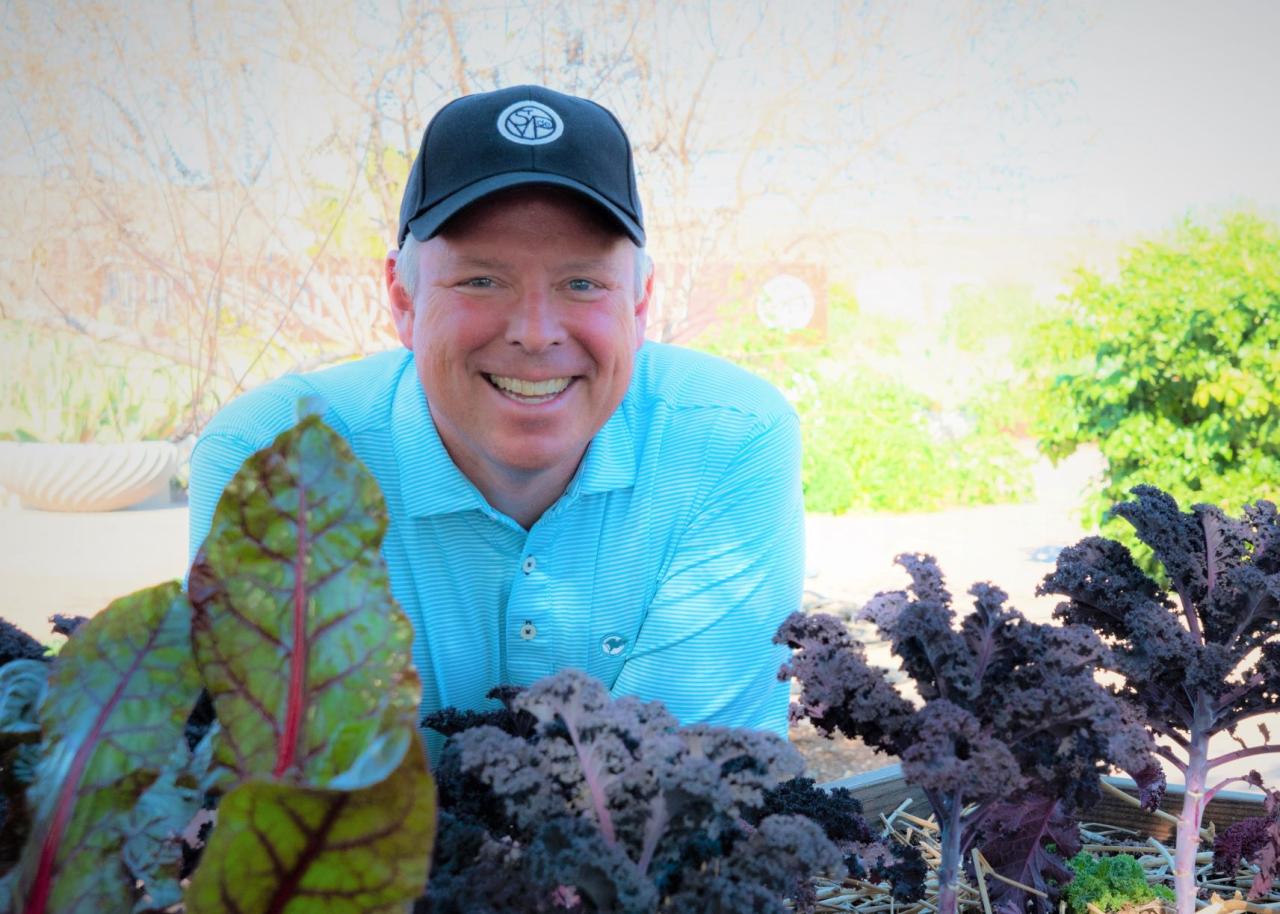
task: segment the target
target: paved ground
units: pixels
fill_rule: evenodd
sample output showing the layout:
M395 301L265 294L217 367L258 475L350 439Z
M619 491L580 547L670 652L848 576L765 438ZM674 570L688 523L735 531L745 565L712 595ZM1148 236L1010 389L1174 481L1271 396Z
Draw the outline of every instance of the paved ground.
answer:
M92 616L114 598L183 575L187 558L187 513L185 504L86 514L28 511L10 504L0 514L0 615L39 638L48 632L47 617L56 612Z
M1056 551L1085 535L1075 518L1080 492L1101 464L1096 452L1082 452L1055 468L1043 463L1036 470L1036 500L1026 504L985 507L916 515L808 516L806 524L809 599L824 598L858 606L878 590L903 588L908 577L892 560L900 552L927 552L937 557L961 612L968 607L967 588L975 581L988 580L1009 591L1011 604L1035 620L1048 621L1057 599L1033 596L1037 584L1052 568ZM0 615L38 637L48 630L45 620L53 612L92 615L120 595L183 575L187 559L187 511L184 505L153 506L100 514L64 514L22 510L10 501L0 508ZM870 764L868 754L852 746L831 764L856 771ZM1280 784L1280 759L1272 766L1259 766L1266 778ZM885 646L871 644L872 659L892 665ZM1280 718L1271 722L1271 732L1280 732Z
M815 516L807 517L808 588L824 597L861 603L879 590L904 588L910 579L892 560L902 552L925 552L937 558L960 612L970 607L968 588L977 581L989 581L1009 592L1011 604L1039 622L1048 620L1058 599L1034 596L1036 585L1053 569L1057 551L1085 536L1077 518L1080 495L1092 475L1101 471L1101 459L1096 452L1081 452L1054 468L1046 461L1036 466L1036 498L1029 503L961 509L926 514Z

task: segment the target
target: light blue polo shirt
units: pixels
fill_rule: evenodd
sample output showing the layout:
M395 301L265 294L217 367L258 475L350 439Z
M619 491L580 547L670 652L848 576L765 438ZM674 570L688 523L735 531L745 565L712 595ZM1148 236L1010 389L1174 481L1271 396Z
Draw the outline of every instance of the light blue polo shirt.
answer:
M287 376L244 394L219 412L200 437L192 456L190 486L190 551L193 555L209 529L217 500L244 460L295 423L297 400L316 395L328 406L323 419L345 438L382 487L390 524L382 546L394 595L414 626L413 658L423 683L422 710L490 708L484 694L498 684L528 684L561 668L574 667L604 681L614 694L661 700L679 720L768 729L786 736L788 686L776 678L788 650L770 642L782 619L800 607L803 581L803 521L798 420L792 408L772 386L723 360L678 347L646 342L639 351L631 384L620 406L593 440L567 490L529 530L493 508L451 460L437 433L409 350L389 351L318 372Z

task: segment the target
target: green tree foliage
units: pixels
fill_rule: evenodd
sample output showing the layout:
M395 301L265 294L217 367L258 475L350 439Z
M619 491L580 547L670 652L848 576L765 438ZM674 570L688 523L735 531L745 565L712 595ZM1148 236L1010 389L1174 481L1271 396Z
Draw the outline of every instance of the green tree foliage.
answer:
M1068 297L1066 317L1046 324L1027 365L1041 390L1037 429L1042 450L1057 460L1094 441L1107 461L1106 480L1086 507L1086 521L1102 524L1133 547L1133 535L1109 517L1109 509L1138 484L1151 484L1170 492L1180 503L1216 503L1230 512L1255 499L1280 497L1280 261L1280 227L1241 213L1212 228L1186 223L1168 240L1144 242L1127 253L1114 280L1083 269Z

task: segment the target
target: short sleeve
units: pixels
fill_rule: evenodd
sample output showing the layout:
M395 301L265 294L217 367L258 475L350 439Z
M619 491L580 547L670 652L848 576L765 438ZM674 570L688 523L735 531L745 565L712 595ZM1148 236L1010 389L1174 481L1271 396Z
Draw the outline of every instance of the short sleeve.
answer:
M189 528L188 565L190 565L209 531L217 504L226 486L244 463L259 447L236 436L224 434L205 434L199 439L192 453L188 493L189 507Z

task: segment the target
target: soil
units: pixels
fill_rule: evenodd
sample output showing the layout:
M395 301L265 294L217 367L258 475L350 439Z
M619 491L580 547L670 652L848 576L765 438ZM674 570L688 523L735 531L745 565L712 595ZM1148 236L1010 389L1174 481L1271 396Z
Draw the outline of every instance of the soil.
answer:
M825 784L888 765L897 761L894 757L878 752L859 740L846 738L838 734L829 739L820 734L812 725L805 721L790 728L790 739L806 760L805 777L811 778L820 784Z

